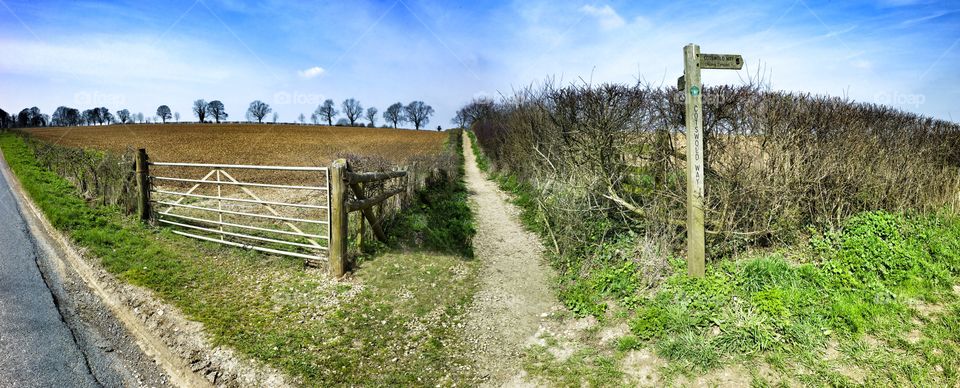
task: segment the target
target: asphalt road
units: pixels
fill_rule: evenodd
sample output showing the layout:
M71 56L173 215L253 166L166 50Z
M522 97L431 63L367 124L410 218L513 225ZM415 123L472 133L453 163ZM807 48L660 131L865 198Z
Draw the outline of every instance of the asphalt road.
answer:
M18 208L6 179L0 173L0 386L12 386L27 387L50 386L92 387L100 385L94 377L71 331L61 315L38 266L38 250L29 234L27 225Z
M108 306L62 258L63 253L41 227L34 213L23 213L26 205L22 206L6 177L9 172L4 159L0 153L0 388L15 387L170 387L170 380L153 358L144 353L137 340L113 314Z

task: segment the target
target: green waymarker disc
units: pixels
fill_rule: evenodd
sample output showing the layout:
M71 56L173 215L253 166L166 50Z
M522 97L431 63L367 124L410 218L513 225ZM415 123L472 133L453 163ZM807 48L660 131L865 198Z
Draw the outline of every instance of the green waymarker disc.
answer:
M700 93L700 89L696 86L692 86L690 89L690 94L693 96L698 96Z

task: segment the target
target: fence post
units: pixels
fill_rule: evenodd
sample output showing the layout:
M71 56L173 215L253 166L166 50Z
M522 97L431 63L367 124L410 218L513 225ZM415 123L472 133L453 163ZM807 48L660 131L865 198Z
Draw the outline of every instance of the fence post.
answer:
M138 188L138 198L137 209L140 220L145 222L150 219L150 187L149 170L148 157L145 149L140 148L137 152L135 165L136 171L136 180Z
M347 164L346 159L338 159L331 164L330 171L330 185L331 201L329 205L331 238L329 242L329 258L330 274L336 277L342 276L347 271L347 244L348 214L346 206L347 194L346 170Z

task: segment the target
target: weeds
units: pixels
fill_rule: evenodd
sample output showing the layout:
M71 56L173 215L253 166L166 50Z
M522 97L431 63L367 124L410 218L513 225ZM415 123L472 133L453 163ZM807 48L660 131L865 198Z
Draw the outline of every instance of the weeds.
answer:
M843 385L889 385L952 386L960 382L960 320L960 292L956 280L960 218L950 215L903 215L879 211L858 214L845 221L840 229L815 234L808 242L789 247L790 257L778 252L761 252L737 261L725 261L709 266L705 278L688 278L680 260L674 260L672 274L655 290L643 292L638 267L630 263L600 267L562 291L561 296L575 315L594 315L602 321L625 315L630 332L609 344L592 347L599 354L621 360L623 353L648 348L668 362L659 369L665 383L703 378L724 367L748 367L756 383L779 378L780 384ZM527 371L548 374L564 374L543 365ZM608 305L615 302L626 314L611 314ZM777 371L758 374L757 364L765 364ZM585 376L604 373L593 369L577 372ZM567 364L554 360L554 367Z
M425 248L441 252L459 254L469 258L473 257L472 241L475 231L472 215L467 199L468 194L463 179L463 156L461 142L462 130L452 130L447 144L447 151L458 167L456 171L438 173L434 177L426 179L423 188L415 191L411 205L396 218L394 222L387 225L389 235L395 239L394 243Z
M638 338L650 341L662 356L704 369L717 367L724 360L772 352L787 354L797 363L804 364L803 354L815 353L831 341L839 341L843 347L866 336L892 339L886 345L915 356L916 348L893 341L912 329L910 300L926 300L918 303L955 303L957 299L952 290L958 272L947 269L958 257L952 250L929 249L944 241L960 241L956 228L960 220L949 216L906 216L880 212L869 212L850 218L841 229L812 239L810 253L817 255L811 263L789 263L782 255L768 254L738 262L726 262L712 267L703 279L690 278L681 272L670 277L660 291L640 304L631 323L631 332ZM920 381L956 383L956 374L928 372ZM915 372L903 371L890 378L910 377ZM935 346L955 347L956 343L939 343Z
M474 132L472 131L465 131L470 138L471 142L471 147L476 157L477 166L481 171L486 172L490 172L490 164L489 160L486 155L482 152L480 144Z

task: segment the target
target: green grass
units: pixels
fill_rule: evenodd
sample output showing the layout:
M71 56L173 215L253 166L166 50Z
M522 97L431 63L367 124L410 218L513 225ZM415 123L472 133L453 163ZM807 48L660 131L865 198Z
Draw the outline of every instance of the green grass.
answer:
M208 243L201 243L174 235L168 229L145 226L125 216L115 207L89 206L68 182L41 166L20 136L0 133L0 149L27 192L54 225L100 261L103 267L124 281L150 289L161 299L175 306L192 319L200 322L216 344L232 346L244 356L259 359L305 381L305 385L444 385L475 381L457 327L476 288L476 264L460 255L390 249L360 265L352 282L333 282L317 270L305 270L300 260L268 256ZM473 227L469 212L456 211L450 217L449 224ZM426 228L442 234L444 226L435 226L429 218ZM419 210L427 215L434 211L430 202Z
M527 351L524 369L540 381L547 382L550 386L571 387L606 387L619 385L624 376L624 372L617 365L619 358L603 354L591 348L586 348L575 351L568 357L560 361L543 346L535 346Z
M457 254L469 258L473 258L472 239L476 232L473 223L472 214L468 204L468 192L462 179L441 179L427 182L426 188L417 192L413 206L406 210L394 225L388 226L391 237L395 238L395 243L404 246L413 246L438 252ZM459 145L461 130L451 131L451 138L447 145L453 152L458 161L459 170L456 176L460 177L464 176L463 165L463 149Z
M473 131L468 130L464 132L466 132L471 140L471 147L476 157L477 164L479 169L484 172L490 172L490 162L487 156L483 152L476 136Z
M661 371L668 380L695 378L732 365L748 365L755 374L757 362L769 364L783 381L814 385L925 386L956 386L960 381L960 300L956 286L960 268L960 219L953 215L900 215L883 212L867 212L848 219L841 229L814 234L805 245L794 246L777 253L763 253L710 265L704 278L687 277L681 259L673 262L674 272L656 292L643 294L639 276L631 262L597 268L562 291L560 296L575 314L608 318L607 303L614 300L622 311L613 316L627 316L631 333L610 345L596 347L595 351L615 358L623 351L648 347L668 363ZM544 373L555 378L552 367L527 368L533 373ZM585 376L607 374L602 369L580 373ZM775 383L754 375L756 384Z

